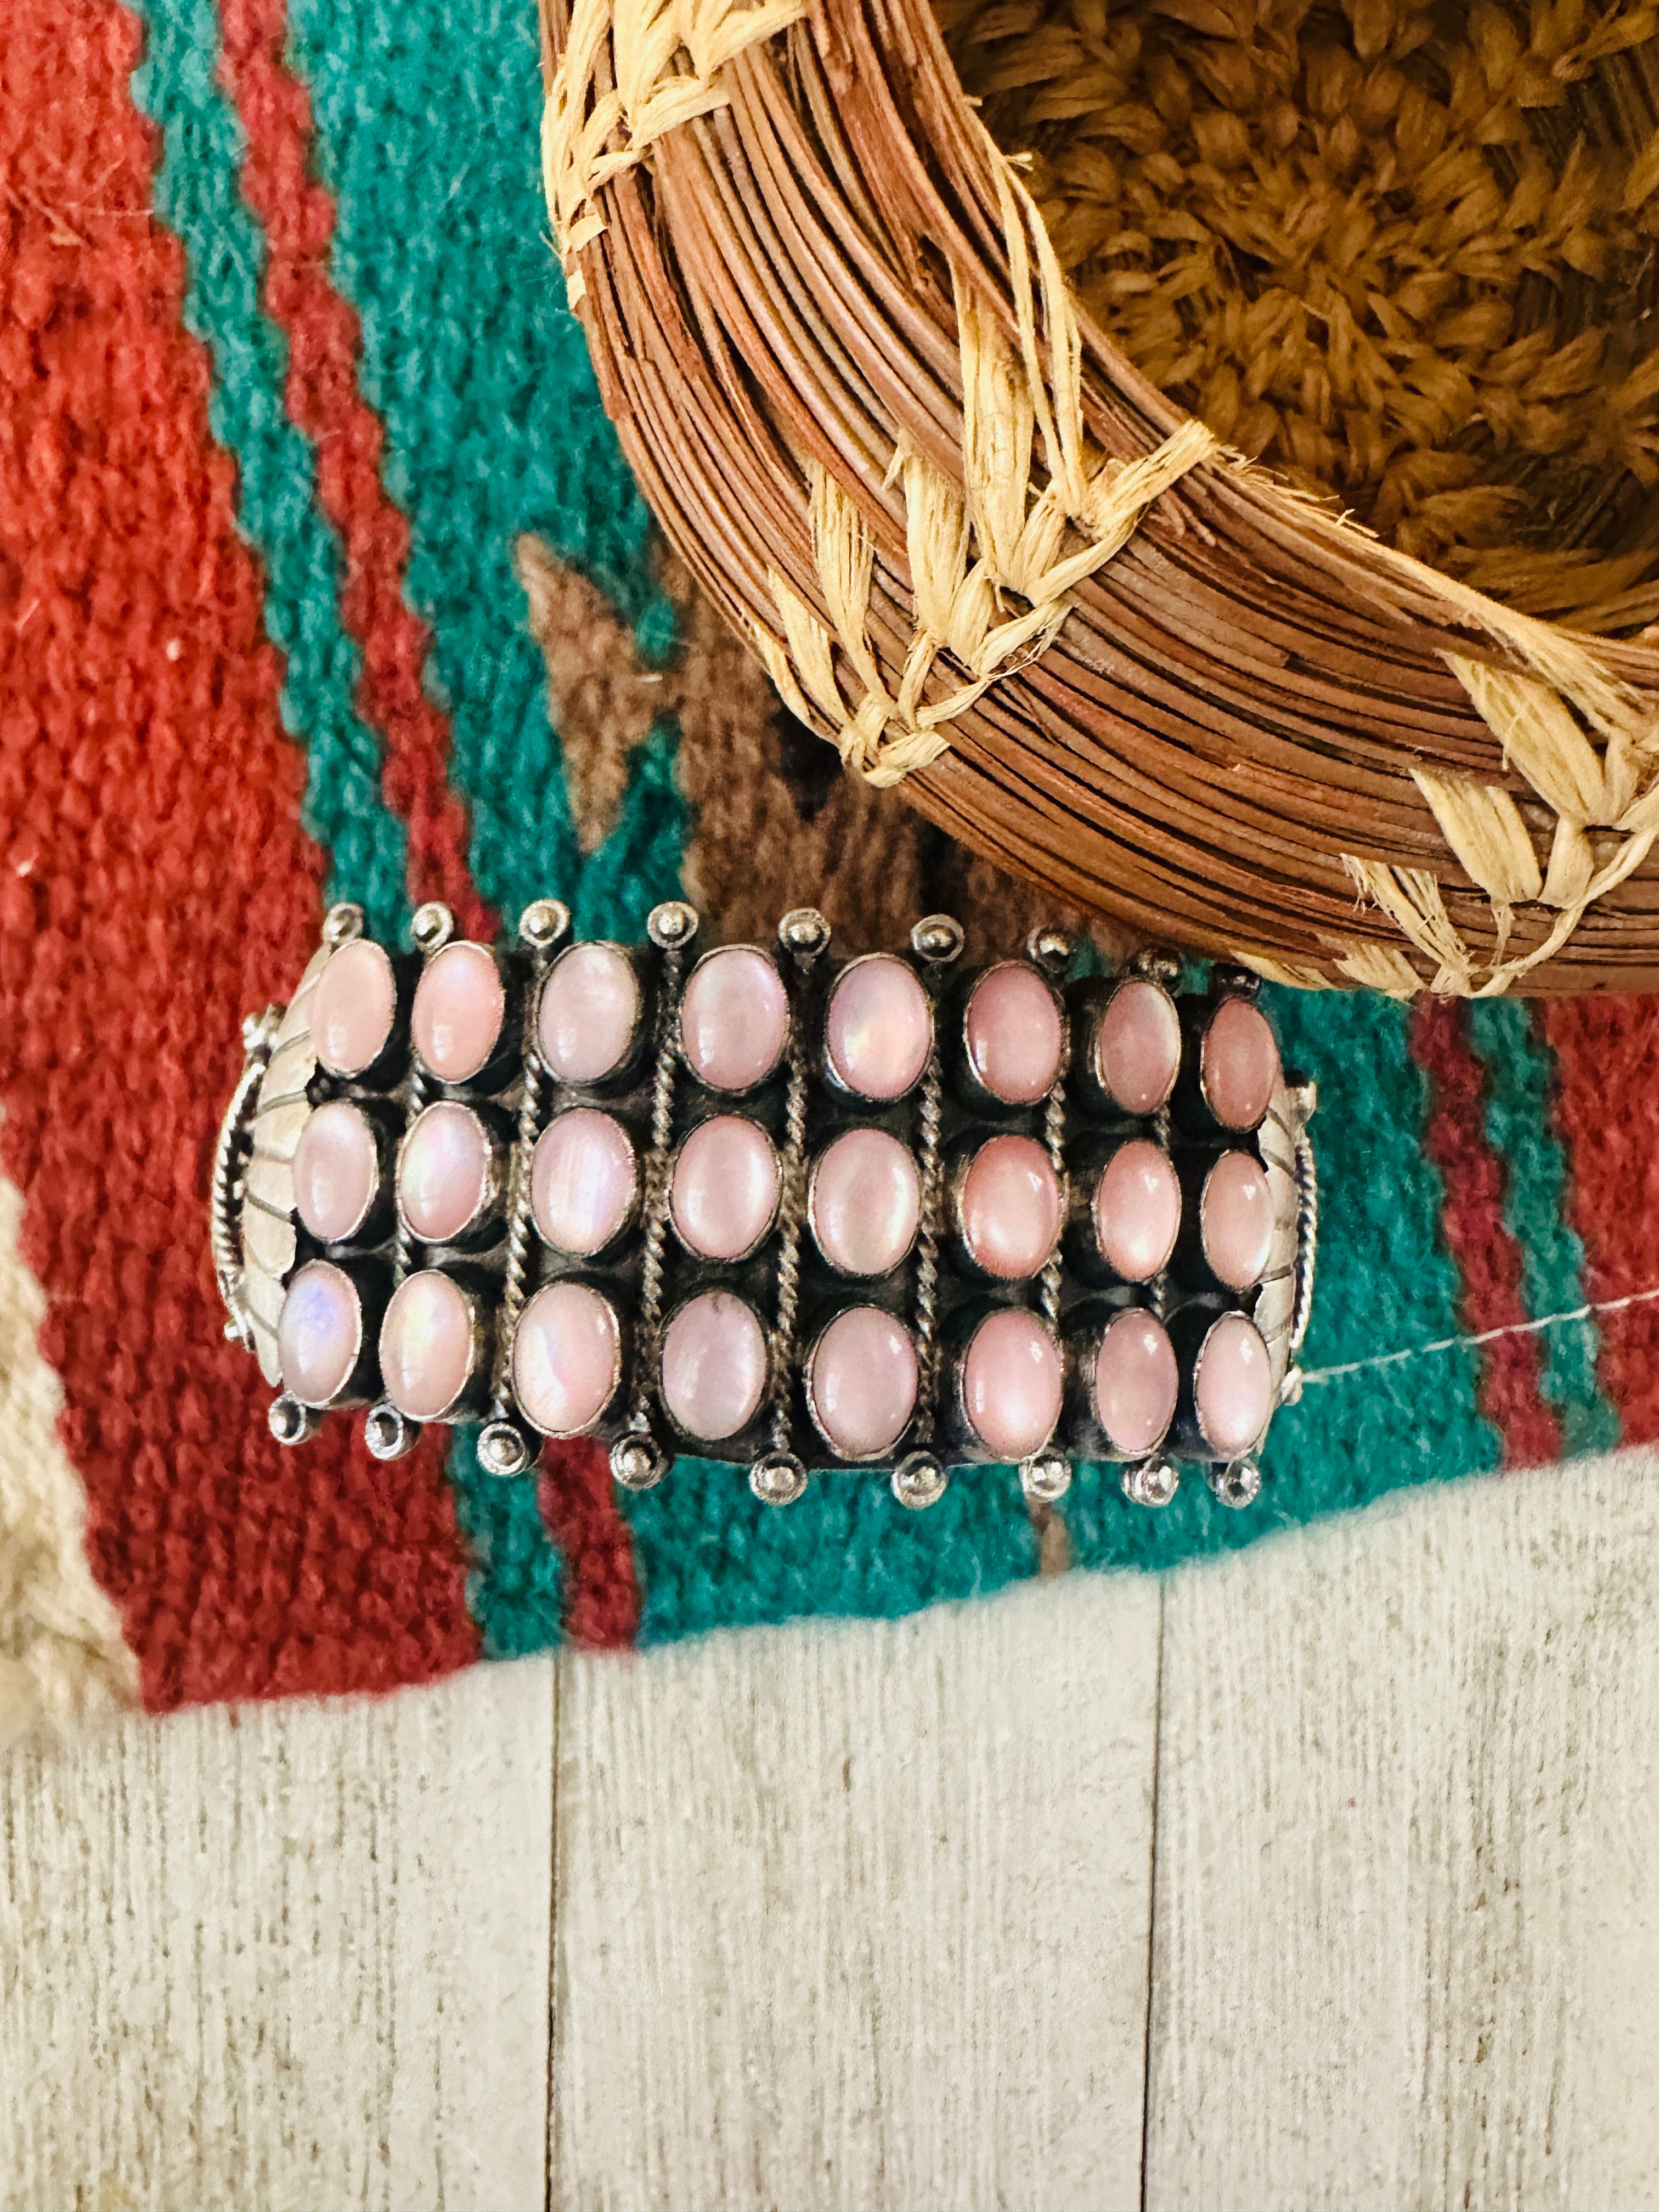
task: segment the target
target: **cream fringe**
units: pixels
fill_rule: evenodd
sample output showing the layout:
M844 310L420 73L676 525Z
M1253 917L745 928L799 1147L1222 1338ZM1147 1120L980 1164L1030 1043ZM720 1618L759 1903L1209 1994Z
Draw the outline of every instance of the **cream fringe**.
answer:
M23 1201L9 1182L0 1177L0 1744L39 1726L63 1729L137 1700L138 1668L124 1639L116 1609L93 1578L85 1553L85 1492L58 1436L62 1388L36 1344L46 1300L17 1251Z

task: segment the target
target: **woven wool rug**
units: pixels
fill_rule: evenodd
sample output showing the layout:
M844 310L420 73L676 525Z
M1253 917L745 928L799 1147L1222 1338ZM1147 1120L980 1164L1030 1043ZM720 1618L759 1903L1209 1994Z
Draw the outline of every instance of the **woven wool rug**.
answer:
M441 896L476 933L544 891L569 900L581 931L635 935L651 903L683 888L727 936L768 935L783 907L811 899L854 945L893 942L921 911L954 907L984 950L1014 942L1037 912L1033 896L941 842L895 800L848 784L662 554L604 416L546 245L538 182L538 60L528 0L10 0L0 20L0 1729L106 1706L384 1688L563 1641L617 1646L810 1613L892 1613L1065 1567L1158 1566L1419 1482L1659 1436L1659 1004L1455 1002L1270 993L1287 1059L1317 1079L1325 1229L1304 1402L1274 1424L1259 1504L1228 1514L1195 1479L1158 1515L1126 1506L1112 1469L1084 1469L1060 1504L1032 1519L1012 1470L960 1474L933 1510L906 1514L878 1476L821 1478L787 1511L760 1507L732 1468L684 1461L654 1492L620 1498L597 1446L550 1448L533 1479L486 1480L468 1433L431 1432L410 1461L377 1464L343 1421L298 1452L272 1443L253 1363L224 1341L203 1213L213 1128L240 1062L239 1021L298 975L329 897L356 898L382 933Z

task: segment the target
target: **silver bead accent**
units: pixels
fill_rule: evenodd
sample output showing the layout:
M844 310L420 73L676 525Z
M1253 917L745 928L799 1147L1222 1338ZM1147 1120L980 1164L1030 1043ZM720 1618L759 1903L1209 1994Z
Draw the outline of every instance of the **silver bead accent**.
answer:
M388 1462L402 1458L413 1449L420 1434L419 1425L410 1421L398 1408L385 1400L373 1407L364 1418L364 1440L369 1453L378 1460Z
M760 1456L749 1469L749 1484L753 1495L763 1504L781 1507L798 1500L807 1486L807 1473L801 1461L794 1455L784 1450L772 1450Z
M915 955L933 965L946 965L957 959L963 948L964 934L961 923L948 915L938 914L921 918L912 929L910 941Z
M1136 951L1130 959L1127 966L1136 974L1158 983L1172 994L1177 990L1182 979L1182 963L1179 957L1164 948L1146 947Z
M498 1479L508 1479L522 1474L531 1465L532 1450L520 1427L509 1419L497 1417L486 1423L480 1432L477 1447L477 1460L485 1473Z
M1158 1456L1123 1468L1120 1481L1123 1494L1130 1502L1148 1508L1161 1509L1172 1502L1179 1486L1179 1472L1170 1460Z
M948 1478L942 1462L929 1451L915 1451L903 1457L893 1469L890 1484L893 1495L900 1504L912 1510L921 1510L938 1502L947 1486Z
M355 902L342 901L331 906L324 921L321 935L323 943L332 950L364 934L365 918L362 908Z
M1030 931L1026 941L1027 956L1033 963L1053 976L1063 975L1075 955L1076 941L1073 933L1057 927L1040 926Z
M416 949L428 957L437 951L453 938L456 926L453 911L441 902L433 901L423 903L416 912L411 921L411 937Z
M568 934L571 926L571 912L564 902L550 898L539 898L525 906L518 921L519 939L529 951L548 952Z
M301 1445L315 1433L319 1425L319 1415L285 1391L272 1401L268 1409L268 1424L271 1435L279 1444L288 1447Z
M648 1431L634 1431L618 1439L611 1450L611 1468L614 1479L624 1487L637 1492L650 1488L663 1478L669 1462L666 1455Z
M1236 1510L1252 1504L1261 1491L1262 1474L1254 1457L1246 1455L1224 1465L1212 1465L1206 1468L1206 1479L1216 1498L1222 1504Z
M1034 1504L1052 1504L1068 1490L1073 1475L1070 1462L1060 1453L1050 1450L1030 1456L1020 1463L1019 1474L1024 1495Z
M815 908L805 907L791 909L781 917L777 928L780 943L791 957L803 964L810 963L829 947L831 928L823 915Z
M647 929L650 940L664 951L682 951L690 944L699 928L699 918L695 909L683 901L668 901L657 905L647 916Z

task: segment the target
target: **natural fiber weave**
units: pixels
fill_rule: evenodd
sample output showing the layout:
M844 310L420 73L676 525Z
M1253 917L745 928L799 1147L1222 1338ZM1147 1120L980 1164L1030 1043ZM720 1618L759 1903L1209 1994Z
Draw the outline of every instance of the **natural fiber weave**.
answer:
M1071 902L1300 983L1354 981L1464 994L1634 986L1659 979L1651 908L1659 805L1659 649L1553 626L1364 532L1298 488L1226 451L1157 392L1077 306L1036 201L968 100L924 0L823 0L781 34L765 9L717 11L724 69L696 12L548 3L550 146L583 151L550 163L550 199L605 395L648 497L689 563L758 647L787 701L867 776L897 781L929 817ZM1641 9L1604 40L1625 73L1593 120L1640 215L1656 127ZM1196 37L1239 27L1221 5L1176 11ZM1030 27L1030 11L996 9L978 22Z

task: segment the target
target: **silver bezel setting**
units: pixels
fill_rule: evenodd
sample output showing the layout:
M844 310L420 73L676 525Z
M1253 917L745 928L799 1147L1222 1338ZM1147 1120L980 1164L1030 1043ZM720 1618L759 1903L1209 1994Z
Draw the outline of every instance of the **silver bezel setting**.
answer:
M1103 1097L1110 1101L1119 1114L1135 1117L1135 1109L1123 1105L1107 1085L1100 1055L1101 1032L1112 1004L1126 988L1148 986L1157 992L1169 1007L1179 1036L1184 1035L1178 1003L1164 976L1133 965L1115 978L1109 989L1093 1009L1090 1021L1085 1059L1092 1080ZM1176 1064L1163 1092L1145 1111L1147 1115L1157 1115L1167 1108L1179 1082L1182 1056L1178 1051Z
M638 1223L643 1190L638 1145L624 1122L605 1107L574 1099L551 1114L538 1131L532 1147L526 1196L531 1225L542 1245L559 1260L570 1262L597 1262ZM560 1122L576 1114L595 1115L616 1125L628 1143L630 1163L629 1197L616 1228L601 1243L587 1249L576 1249L559 1245L547 1235L535 1211L533 1198L534 1158L541 1145Z
M837 1464L846 1466L879 1466L915 1425L924 1379L915 1331L902 1318L870 1299L854 1301L829 1316L816 1333L802 1363L802 1395L805 1411L812 1427ZM826 1430L814 1400L813 1380L817 1358L830 1329L848 1313L867 1309L880 1312L908 1335L918 1364L918 1389L903 1422L884 1445L866 1454L842 1453Z
M626 1042L620 1054L600 1073L577 1078L561 1076L542 1061L550 1079L562 1088L586 1091L590 1087L600 1088L614 1084L633 1063L639 1051L647 1012L646 994L637 967L628 948L611 939L598 939L562 944L534 982L531 1016L531 1030L540 1054L542 1002L557 972L571 956L601 950L616 955L629 973L634 995L634 1008Z
M523 1322L541 1291L532 1292L518 1318L520 1327L515 1332L508 1378L514 1406L536 1434L558 1443L597 1433L602 1429L621 1389L625 1363L624 1330L623 1318L605 1292L578 1278L566 1278L600 1299L610 1313L613 1327L613 1354L609 1389L599 1411L590 1420L575 1426L553 1430L543 1426L527 1407L519 1390L516 1367ZM562 1281L540 1285L542 1291L562 1286Z
M413 1243L429 1250L442 1249L469 1239L501 1208L506 1181L503 1148L472 1102L442 1097L426 1100L410 1121L398 1140L393 1170L393 1197L398 1221ZM404 1204L404 1174L407 1149L421 1124L438 1110L447 1109L465 1112L476 1122L485 1141L485 1166L479 1197L466 1221L450 1235L441 1238L431 1238L410 1221Z
M706 1456L710 1447L728 1443L750 1434L765 1411L773 1380L772 1347L763 1318L751 1302L740 1292L724 1285L712 1283L702 1286L677 1302L663 1321L654 1357L653 1392L665 1419L675 1433ZM746 1310L757 1327L763 1349L764 1370L761 1386L753 1407L738 1425L717 1437L704 1437L684 1425L669 1407L663 1388L661 1367L664 1351L676 1320L700 1299L721 1295L731 1297Z
M319 1257L308 1259L295 1270L294 1280L311 1267L328 1270L345 1281L351 1290L354 1334L351 1357L346 1367L343 1380L331 1395L321 1399L306 1397L283 1376L283 1394L310 1412L320 1413L363 1403L362 1394L353 1387L362 1370L366 1339L365 1317L362 1287L349 1270L337 1261Z
M1041 1105L1064 1074L1066 1043L1066 1009L1049 975L1035 958L1006 957L989 962L975 977L961 1004L957 1039L964 1066L970 1077L997 1110L1006 1112L1029 1111ZM994 1091L975 1065L969 1026L974 1000L991 978L1007 970L1030 975L1048 994L1054 1006L1060 1026L1060 1051L1054 1074L1033 1099L1011 1099Z
M698 957L685 977L676 1018L674 1036L683 1066L689 1075L714 1098L735 1102L751 1098L774 1080L787 1059L795 1018L787 985L775 958L767 949L751 943L740 941L710 948ZM776 1054L763 1073L750 1083L735 1088L714 1084L696 1068L684 1038L684 1005L698 978L714 963L737 951L753 955L770 969L783 992L785 1001L784 1032Z
M783 1167L776 1142L762 1125L740 1114L721 1112L708 1116L687 1131L675 1148L668 1168L668 1221L681 1247L695 1259L713 1266L738 1266L751 1258L767 1242L778 1224L783 1198ZM675 1205L675 1193L680 1166L687 1148L701 1131L721 1121L738 1121L758 1130L766 1143L773 1170L773 1200L763 1226L742 1250L734 1254L714 1254L703 1251L694 1243L680 1220Z
M1252 1317L1234 1308L1217 1315L1204 1332L1194 1353L1191 1370L1191 1389L1194 1425L1202 1443L1209 1449L1209 1462L1222 1464L1252 1455L1260 1449L1269 1428L1276 1400L1272 1382L1272 1350ZM1199 1399L1204 1362L1218 1329L1225 1323L1236 1321L1246 1322L1258 1339L1268 1366L1269 1390L1267 1413L1253 1439L1232 1452L1217 1449L1203 1428L1199 1409Z
M857 955L838 971L825 994L819 1058L824 1080L830 1089L867 1111L877 1112L896 1109L915 1094L925 1079L929 1062L937 1051L938 1014L925 984L912 964L897 953L882 951ZM827 1040L830 1008L836 993L856 969L873 963L902 969L915 981L928 1011L928 1047L917 1073L899 1092L884 1095L859 1091L836 1065Z
M913 1258L921 1229L921 1172L914 1152L884 1128L873 1131L896 1145L916 1176L917 1201L917 1221L904 1248L888 1268L869 1274L845 1267L828 1251L822 1239L817 1209L820 1171L830 1151L848 1137L860 1133L855 1127L839 1130L815 1152L809 1171L805 1202L806 1224L816 1255L839 1279L848 1284L872 1284L884 1281Z
M1018 1304L994 1306L981 1314L952 1355L950 1362L951 1426L981 1463L1023 1465L1046 1456L1064 1418L1067 1364L1066 1346L1039 1312ZM967 1404L967 1362L973 1346L983 1328L1008 1310L1024 1314L1046 1334L1060 1358L1061 1376L1060 1403L1046 1434L1023 1454L1011 1455L993 1448L975 1425Z
M448 1423L456 1419L459 1411L473 1405L484 1370L484 1356L489 1337L489 1322L477 1295L442 1267L430 1266L411 1271L395 1289L382 1316L380 1334L382 1338L396 1298L423 1277L430 1276L450 1284L459 1293L465 1310L468 1327L468 1360L463 1382L441 1409L432 1413L416 1414L399 1406L385 1393L385 1402L413 1427L429 1423Z

